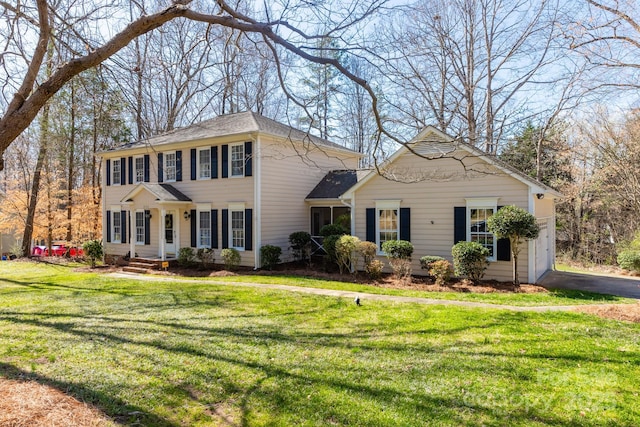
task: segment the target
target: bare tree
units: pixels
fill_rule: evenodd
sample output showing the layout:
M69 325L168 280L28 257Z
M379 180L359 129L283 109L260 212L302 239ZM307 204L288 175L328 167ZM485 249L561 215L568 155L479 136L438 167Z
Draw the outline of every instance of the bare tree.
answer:
M279 9L279 17L271 18L272 11L264 11L250 16L231 7L222 0L217 1L211 10L199 9L189 0L175 0L168 6L157 12L140 15L106 41L89 21L96 17L99 9L102 14L120 11L118 3L108 10L96 8L89 11L74 4L64 5L45 0L33 0L34 4L13 6L2 2L7 20L14 24L12 29L19 29L22 34L29 33L37 35L37 43L31 48L20 45L20 54L10 62L4 56L2 65L7 71L11 66L22 70L18 73L7 74L2 82L3 95L8 98L8 104L0 119L0 157L7 148L33 121L47 101L76 75L97 65L110 58L138 37L159 28L169 22L181 18L259 35L275 55L273 59L277 66L279 49L291 52L304 60L332 66L353 82L360 85L368 91L373 100L373 113L376 114L377 99L367 82L352 73L335 58L316 56L308 41L322 38L329 34L334 37L347 37L354 27L365 23L385 1L341 3L334 5L338 10L332 9L330 17L321 13L330 10L310 4L306 2L289 2ZM60 37L60 32L73 36L77 42L71 45L72 58L56 67L50 76L42 76L42 68L48 44L52 37ZM307 34L304 29L312 27L304 23L314 16L332 23L323 34ZM68 17L61 21L58 7L69 7L78 13L74 20ZM7 46L14 42L18 32L12 32L7 42ZM75 46L85 46L82 51Z

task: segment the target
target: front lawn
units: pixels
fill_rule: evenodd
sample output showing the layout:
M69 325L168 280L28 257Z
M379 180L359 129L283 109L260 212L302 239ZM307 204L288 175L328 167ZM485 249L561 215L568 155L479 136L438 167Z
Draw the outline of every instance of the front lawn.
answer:
M120 424L157 426L240 425L374 425L378 426L453 425L565 426L640 425L640 325L606 320L578 313L518 313L509 311L369 302L360 308L343 298L313 296L261 289L223 286L207 283L146 282L105 278L93 273L74 273L67 267L5 261L0 264L0 375L9 378L32 378L94 404Z

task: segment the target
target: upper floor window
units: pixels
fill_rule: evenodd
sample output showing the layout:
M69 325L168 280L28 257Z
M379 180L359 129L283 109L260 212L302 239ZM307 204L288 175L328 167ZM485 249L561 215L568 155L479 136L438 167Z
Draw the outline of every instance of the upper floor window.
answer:
M205 149L200 149L198 152L198 159L199 173L198 175L200 179L207 179L211 178L211 151L210 147Z
M135 183L140 183L144 181L144 158L142 157L137 157L134 159L135 165L134 163L135 177Z
M122 184L121 180L122 174L121 167L122 169L121 159L113 159L112 162L112 184L114 185L118 185Z
M175 152L164 153L165 178L166 181L176 181L177 173L176 156Z
M244 143L239 144L231 145L231 176L244 176L245 155L244 154Z

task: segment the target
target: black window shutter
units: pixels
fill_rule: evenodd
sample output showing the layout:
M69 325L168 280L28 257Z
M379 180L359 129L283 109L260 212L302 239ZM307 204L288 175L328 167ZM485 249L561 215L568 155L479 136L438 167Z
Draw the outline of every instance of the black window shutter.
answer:
M111 185L111 161L112 160L108 159L106 161L106 185L109 186Z
M400 240L410 241L411 239L410 213L410 208L400 208Z
M222 178L227 178L228 176L228 145L222 145L222 160L221 158L222 164Z
M218 211L214 209L215 210L211 210L211 242L212 248L218 248Z
M163 182L163 153L158 153L158 182L161 183Z
M180 150L176 151L176 181L182 181L182 152L183 151Z
M129 184L133 184L133 157L129 156L128 159L128 168Z
M466 241L467 236L466 223L466 207L454 207L454 244L455 244L461 241Z
M121 243L127 243L127 236L128 232L127 223L127 211L121 211Z
M107 210L106 213L106 240L109 244L111 241L111 211Z
M511 261L511 255L510 240L507 238L497 239L497 250L496 259L499 261ZM500 210L503 206L498 206L497 209Z
M149 182L150 180L150 176L149 172L150 168L150 158L148 154L144 154L144 165L143 170L144 178L144 182Z
M197 211L193 208L190 213L191 227L191 247L195 247L194 248L198 246L197 241L197 224L198 220L197 215Z
M122 159L121 157L121 185L125 185L127 181L126 180L126 161L127 159L123 157Z
M144 244L146 245L150 245L150 219L151 213L150 215L150 210L145 210L144 213L145 234L144 240Z
M244 145L244 152L246 161L245 162L245 176L252 176L252 143L251 141L247 141Z
M211 178L213 179L217 179L218 177L218 148L216 145L215 147L211 147Z
M370 242L376 242L375 229L376 229L375 224L375 208L366 208L366 240Z
M222 249L228 248L229 247L228 240L228 231L229 223L228 225L229 218L228 213L228 209L222 209L222 219L221 217L222 223Z
M191 178L191 180L196 180L197 177L196 172L197 153L196 149L191 149L190 152Z
M244 217L245 225L245 243L244 250L252 250L252 241L253 243L252 234L252 228L253 224L252 219L252 209L245 209L245 219Z

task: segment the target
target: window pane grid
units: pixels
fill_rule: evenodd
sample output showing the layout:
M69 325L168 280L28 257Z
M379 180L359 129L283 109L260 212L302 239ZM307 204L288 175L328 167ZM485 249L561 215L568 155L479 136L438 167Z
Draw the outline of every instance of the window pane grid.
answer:
M489 250L490 257L494 257L494 235L488 231L486 225L488 218L492 216L494 212L494 208L472 208L470 211L470 240L478 243L485 247Z
M244 172L244 147L241 143L240 145L235 145L231 146L231 176L243 176Z
M379 225L378 223L379 230L379 242L380 246L379 249L381 250L383 243L390 240L398 240L398 209L379 209Z
M121 216L120 212L114 212L113 219L113 239L116 243L121 241Z
M139 157L135 159L135 167L136 183L138 183L143 182L144 178L144 162L142 157Z
M237 248L244 248L244 211L231 211L231 217L232 247Z
M201 211L203 212L199 212L199 231L200 229L199 238L199 246L204 247L211 247L211 229L210 212L206 211Z
M209 149L204 150L199 150L199 178L211 178L211 153Z
M136 223L136 243L139 243L144 244L145 240L145 225L144 212L136 212L135 225Z
M121 184L121 160L114 160L113 163L113 184Z
M169 181L175 181L176 179L176 154L174 153L168 153L165 160L166 178Z

